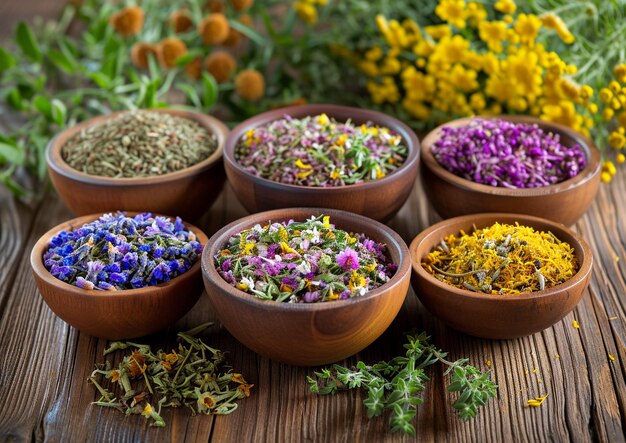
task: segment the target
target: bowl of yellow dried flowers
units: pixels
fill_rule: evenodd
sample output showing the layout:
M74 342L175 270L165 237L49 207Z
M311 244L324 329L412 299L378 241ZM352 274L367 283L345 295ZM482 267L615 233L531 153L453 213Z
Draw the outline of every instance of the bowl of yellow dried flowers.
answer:
M227 177L238 198L249 212L299 206L324 207L346 210L380 220L390 219L400 208L409 196L417 175L419 152L419 142L414 132L399 120L378 112L343 106L322 104L295 106L266 112L245 121L233 129L225 143L224 160Z
M429 311L449 326L467 334L485 338L508 339L528 335L542 330L558 322L577 305L589 281L593 260L591 249L584 240L564 225L545 219L526 215L494 213L467 215L445 220L426 229L415 238L410 246L413 271L412 282L418 298Z
M600 153L591 140L564 126L543 121L533 117L508 115L498 117L464 118L452 121L441 126L426 135L422 142L421 163L421 178L424 190L433 208L444 218L473 213L498 212L530 214L559 222L569 226L576 222L591 204L599 186L601 172Z
M46 159L51 180L61 199L76 215L84 215L118 210L139 211L152 211L165 214L177 214L192 221L203 214L219 195L225 180L222 161L223 146L228 130L225 125L213 117L197 112L168 109L124 111L96 117L64 130L49 143L46 153Z
M360 215L338 210L315 208L291 208L269 211L245 217L226 226L211 237L202 255L202 269L206 291L217 316L231 334L246 346L263 356L289 364L316 365L331 363L355 354L376 340L389 326L402 306L410 283L410 264L407 246L398 234L385 225Z

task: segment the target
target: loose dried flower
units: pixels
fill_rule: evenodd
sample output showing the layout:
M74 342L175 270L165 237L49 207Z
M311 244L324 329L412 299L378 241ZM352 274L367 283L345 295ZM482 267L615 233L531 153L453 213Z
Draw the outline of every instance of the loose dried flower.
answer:
M42 258L45 266L55 278L88 290L124 290L156 285L170 280L188 271L198 259L203 247L196 239L196 235L185 227L179 217L173 221L167 217L143 213L129 218L122 211L115 214L107 214L72 231L62 231L52 237L50 246ZM135 366L132 375L136 375L137 371L146 360L140 353L132 355Z
M249 101L256 101L263 97L265 90L265 80L263 74L256 70L250 69L239 72L235 79L235 92L242 98Z
M178 58L184 55L188 52L185 43L180 39L176 37L170 37L161 41L157 47L157 54L161 65L169 68L174 67Z
M301 222L293 221L278 223L270 223L264 227L257 225L230 238L226 247L217 253L214 258L217 271L229 284L258 298L291 303L312 303L346 299L363 295L387 282L394 274L397 266L389 261L386 255L386 246L375 242L362 234L350 234L331 225L329 216L320 215Z
M173 11L170 17L170 21L172 28L176 33L180 33L185 32L189 30L193 27L193 21L189 15L188 11L184 10Z
M198 31L205 44L210 45L217 45L223 43L227 38L229 33L230 27L226 18L222 13L212 13L205 17L199 24Z
M157 58L157 50L156 46L148 43L142 42L136 42L131 48L131 60L133 64L137 67L141 69L148 69L148 57L151 56Z
M574 276L578 269L578 264L572 248L567 242L561 241L550 232L536 231L531 227L496 223L491 226L475 230L471 235L461 231L459 237L453 234L448 236L421 261L424 269L443 282L458 288L495 295L513 295L525 292L540 291L560 284Z
M297 119L288 116L247 131L238 143L235 152L235 158L251 174L282 183L306 186L318 186L323 187L348 185L382 178L402 165L406 157L407 150L400 136L387 128L369 123L357 126L350 122L340 123L324 114Z
M144 12L139 6L129 6L110 16L109 22L114 29L122 36L127 37L138 34L142 29L144 21Z
M205 65L207 70L215 79L218 83L222 83L228 81L236 70L236 61L232 55L225 51L214 51L206 58Z
M62 158L69 166L86 174L109 177L124 177L131 178L161 175L181 170L207 159L217 148L217 138L209 130L194 120L167 113L143 110L122 113L99 124L92 125L77 133L66 141L61 150Z
M457 127L445 126L442 130L442 135L432 146L433 156L443 167L454 174L477 183L508 188L531 188L545 186L561 182L577 175L585 166L587 161L583 149L578 145L567 147L560 143L559 135L543 131L538 125L520 124L498 119L489 120L474 118L468 125Z

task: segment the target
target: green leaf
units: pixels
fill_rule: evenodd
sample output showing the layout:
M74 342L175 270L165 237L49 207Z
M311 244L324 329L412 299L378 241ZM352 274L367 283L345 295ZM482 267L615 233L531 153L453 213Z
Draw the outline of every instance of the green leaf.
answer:
M107 90L111 88L112 84L111 78L103 72L91 72L86 75L90 79L99 87Z
M36 110L40 112L48 121L52 121L52 107L51 103L49 99L40 95L34 96L33 102L32 102Z
M47 165L45 155L46 147L49 141L48 137L38 136L31 137L31 143L35 146L37 154L37 175L40 180L44 180L47 174Z
M2 157L12 164L17 165L23 165L24 159L24 153L22 149L18 146L6 143L0 142L0 157Z
M204 72L202 75L202 82L204 91L203 100L204 109L209 110L216 103L218 96L218 87L217 83L215 79L211 74Z
M24 110L25 108L24 102L21 94L18 88L13 88L7 93L6 100L10 107L16 110Z
M273 43L255 30L237 21L230 20L229 23L232 28L240 32L249 38L255 43L261 47L264 47L272 44Z
M20 197L28 194L28 191L14 181L11 177L14 171L14 168L10 168L0 174L0 183L2 184L14 194L15 196Z
M190 52L179 57L175 60L175 65L178 66L184 66L193 61L196 56Z
M66 119L67 111L66 107L64 103L57 99L53 99L51 104L52 106L52 119L59 127L63 127L65 123Z
M0 72L1 72L10 68L16 65L16 61L14 56L12 54L2 47L0 47Z
M61 70L71 75L75 73L76 69L73 60L70 59L68 55L61 51L55 49L51 49L48 54L51 61Z
M23 53L32 60L36 62L41 62L42 58L41 50L30 27L24 22L20 22L17 27L16 34L16 41Z

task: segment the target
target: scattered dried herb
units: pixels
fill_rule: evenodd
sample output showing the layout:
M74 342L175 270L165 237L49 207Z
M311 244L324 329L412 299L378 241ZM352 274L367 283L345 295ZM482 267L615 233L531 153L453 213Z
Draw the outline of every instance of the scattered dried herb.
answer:
M554 184L575 176L586 166L586 155L579 144L569 147L560 144L560 135L546 132L536 125L520 124L498 119L489 120L474 118L468 125L457 127L446 126L442 130L442 136L432 145L432 152L436 160L445 168L454 174L477 183L508 188L533 188Z
M132 178L162 175L187 168L208 158L217 148L217 138L196 121L162 112L134 111L123 113L102 123L88 127L67 140L61 151L63 159L69 166L86 174L105 177Z
M444 374L451 374L451 381L447 389L451 392L460 392L453 406L464 421L476 416L479 407L485 405L488 399L496 396L497 386L490 379L490 371L482 372L469 364L467 357L451 362L445 359L448 354L429 343L429 337L424 333L417 335L407 335L407 343L403 346L407 350L405 356L398 356L388 361L381 361L373 365L367 365L360 360L355 367L349 368L336 364L319 372L314 372L320 381L307 376L311 392L322 395L334 394L341 390L360 388L364 390L366 395L363 401L369 418L381 415L385 409L391 410L390 426L392 431L400 431L406 434L415 435L415 429L411 422L415 417L418 407L424 400L418 396L424 390L429 379L425 372L425 368L438 362L442 363L448 367Z
M350 122L340 123L324 114L299 119L288 116L247 131L239 141L235 151L235 158L251 174L282 183L306 186L328 187L348 185L382 178L400 167L406 159L407 149L400 136L388 128L369 123L357 126Z
M270 223L263 227L258 224L231 237L226 247L214 257L217 270L228 283L261 299L295 303L311 303L345 299L363 295L387 282L396 271L397 266L387 260L385 245L377 243L362 234L351 234L333 226L328 216L321 215L302 222Z
M197 260L202 250L202 246L196 239L196 234L185 228L181 219L177 217L174 221L165 216L153 216L149 213L142 213L129 218L122 211L115 214L105 214L98 219L72 231L62 231L53 237L49 248L43 255L44 264L53 276L63 281L87 290L118 290L140 288L166 282L189 270Z
M153 353L149 345L144 345L131 342L114 342L105 350L104 355L120 350L128 349L132 351L124 357L114 370L110 361L97 365L88 380L94 385L101 395L93 404L100 406L114 408L127 415L139 414L152 419L151 426L164 427L166 423L161 416L162 407L188 407L194 416L196 413L213 414L230 414L238 408L237 400L250 396L250 391L253 385L247 383L241 374L224 371L224 353L209 346L196 336L213 323L206 323L186 332L178 333L178 348L168 352L161 350ZM111 386L115 382L121 390L121 394L115 394L102 386L98 380L102 375ZM158 405L157 410L152 405Z
M574 276L579 267L572 247L566 242L561 241L550 232L535 231L532 227L496 223L491 226L477 230L470 234L461 231L458 237L453 234L446 237L439 246L432 250L422 262L423 267L441 281L456 287L473 291L501 295L510 295L547 289L562 283Z

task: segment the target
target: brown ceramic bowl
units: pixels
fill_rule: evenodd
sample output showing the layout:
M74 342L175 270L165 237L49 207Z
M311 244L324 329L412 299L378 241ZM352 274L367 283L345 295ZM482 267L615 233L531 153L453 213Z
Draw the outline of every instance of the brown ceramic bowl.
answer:
M418 297L422 303L430 312L452 328L470 335L486 338L507 339L529 335L549 327L559 321L574 308L582 296L591 275L593 260L591 249L578 235L563 225L552 221L532 216L513 214L492 213L461 216L443 221L428 228L419 234L411 243L410 250L413 270L412 283ZM440 281L424 269L421 264L423 258L449 234L458 234L460 230L472 233L474 225L478 229L490 226L496 222L512 224L516 222L535 229L552 232L557 238L570 244L574 250L579 264L579 270L572 278L561 284L542 291L530 292L512 296L494 296L457 288Z
M64 130L49 143L46 153L48 169L52 182L62 201L77 215L83 215L121 210L130 211L146 211L180 216L185 219L195 220L207 210L220 193L225 179L222 161L223 147L228 131L225 125L211 116L194 112L169 109L154 110L194 120L217 136L218 147L212 155L203 161L188 168L164 175L138 178L114 178L89 175L72 168L62 159L61 150L68 139L78 132L90 126L100 124L119 114L117 113L96 117Z
M265 212L244 217L224 227L209 240L202 257L202 267L205 287L211 303L219 318L229 332L244 345L261 355L279 361L296 365L320 365L337 361L359 352L374 341L386 330L398 313L406 296L410 281L410 263L407 246L399 235L383 224L359 215L337 210L313 208L290 208ZM225 245L230 237L258 223L279 222L291 219L304 221L311 215L329 214L331 222L337 227L352 232L364 233L375 241L385 243L392 262L398 264L398 270L388 283L360 297L321 303L299 304L261 300L230 285L220 276L215 268L213 258Z
M227 139L224 151L224 161L227 177L238 198L250 213L286 207L324 207L344 210L364 215L377 220L384 221L389 219L403 206L411 191L418 172L419 142L414 132L407 126L398 120L382 113L357 108L326 104L298 106L268 111L243 122L232 130ZM393 130L400 134L408 149L407 158L402 166L392 173L381 179L350 185L324 188L285 184L252 175L237 162L234 156L235 148L240 138L249 130L289 115L295 118L299 118L324 113L342 122L349 120L358 125L369 121Z
M536 124L545 131L559 134L561 143L567 146L579 144L585 152L587 159L587 165L579 174L572 178L556 184L538 188L520 189L511 189L479 184L455 175L440 165L434 157L431 150L433 145L441 136L441 129L445 126L459 127L468 124L471 118L458 119L436 128L423 139L421 157L421 177L422 185L431 204L441 217L448 218L466 214L493 212L502 212L528 214L553 220L569 226L574 224L588 208L595 196L599 185L601 168L599 151L591 140L564 126L546 122L532 117L522 116L499 116L499 118L518 123Z
M44 266L42 257L48 247L53 236L64 230L73 230L98 218L100 214L80 217L63 223L51 229L38 240L32 250L30 259L35 281L44 300L55 314L70 325L87 334L111 340L128 339L147 335L163 329L173 324L192 308L202 294L202 283L200 273L200 259L185 273L165 283L143 288L119 291L104 291L86 290L56 279ZM195 226L185 223L186 227L194 232L201 244L206 245L208 237Z

